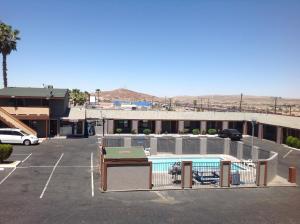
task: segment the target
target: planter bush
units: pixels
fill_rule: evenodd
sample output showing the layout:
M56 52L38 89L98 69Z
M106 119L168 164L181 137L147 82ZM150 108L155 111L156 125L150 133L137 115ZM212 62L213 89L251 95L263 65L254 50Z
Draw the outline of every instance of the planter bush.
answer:
M291 147L298 148L300 149L300 139L296 137L290 136L288 136L286 140L286 144Z
M300 139L296 139L298 140L296 146L296 148L300 149Z
M185 134L189 133L189 129L183 129L183 134Z
M5 160L9 158L12 153L13 149L12 145L6 144L0 144L0 163L1 163Z
M199 135L200 134L200 130L198 129L193 129L192 131L193 135Z
M215 129L208 129L208 133L209 135L213 135L217 134L217 130Z
M293 137L291 141L291 145L292 147L296 147L297 145L298 139L295 137Z
M123 130L121 128L117 128L116 131L116 133L120 134L120 132L121 134Z
M291 141L292 143L293 136L288 136L286 140L286 144L289 146L291 146Z
M149 129L144 129L143 132L146 136L147 135L151 134L151 130Z

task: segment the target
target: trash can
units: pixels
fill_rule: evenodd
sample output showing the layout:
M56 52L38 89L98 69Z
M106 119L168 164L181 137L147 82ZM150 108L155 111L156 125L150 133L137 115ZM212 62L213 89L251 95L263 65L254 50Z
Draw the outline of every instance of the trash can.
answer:
M233 173L232 176L232 183L230 184L235 185L240 185L240 174L238 173Z

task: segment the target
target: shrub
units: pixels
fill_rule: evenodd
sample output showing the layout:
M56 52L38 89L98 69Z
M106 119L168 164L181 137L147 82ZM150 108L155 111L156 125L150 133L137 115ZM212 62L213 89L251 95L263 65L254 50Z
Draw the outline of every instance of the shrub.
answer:
M215 135L217 133L216 129L208 129L208 134L211 135Z
M206 135L206 131L204 129L202 132L202 135Z
M291 141L292 143L293 136L288 136L286 140L286 144L289 146L291 146Z
M120 132L121 134L123 130L121 128L117 128L116 131L116 133L120 134Z
M143 132L146 136L147 135L151 134L151 130L149 129L144 129Z
M193 135L199 135L200 134L200 130L198 129L193 129L192 131Z
M286 144L289 146L297 148L300 148L300 139L292 136L288 136L286 140Z
M297 146L298 138L294 137L293 138L291 141L291 145L292 147L296 147Z
M0 144L0 163L1 163L5 160L9 158L13 150L13 149L12 145L6 144Z
M137 134L137 132L134 128L132 131L131 129L131 134Z
M300 139L297 139L297 141L296 148L300 149Z
M189 129L183 129L183 134L187 134L189 131Z

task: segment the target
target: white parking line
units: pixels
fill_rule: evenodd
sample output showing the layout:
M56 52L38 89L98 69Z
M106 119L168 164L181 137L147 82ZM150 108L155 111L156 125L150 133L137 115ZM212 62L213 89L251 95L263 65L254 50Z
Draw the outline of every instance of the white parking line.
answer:
M291 150L282 157L285 158L294 150Z
M93 152L91 152L91 183L92 197L94 197L94 185L93 170Z
M27 154L12 154L12 156L16 156L17 155L17 156L22 155L29 155L28 152Z
M40 199L43 198L45 192L47 188L51 178L58 164L62 158L64 154L63 152L60 157L53 168L53 169L49 177L43 190L40 196Z
M89 168L92 166L56 166L56 168ZM27 166L29 167L25 167L28 168L52 168L55 166ZM97 168L99 166L93 166L93 168ZM17 167L20 168L26 168L24 167Z
M16 170L16 166L5 178L4 177L0 183L0 186L3 182L4 184L4 181Z
M162 199L160 200L167 201L168 199L167 198L163 196L160 192L156 191L152 191Z
M23 163L33 154L31 153L21 162Z

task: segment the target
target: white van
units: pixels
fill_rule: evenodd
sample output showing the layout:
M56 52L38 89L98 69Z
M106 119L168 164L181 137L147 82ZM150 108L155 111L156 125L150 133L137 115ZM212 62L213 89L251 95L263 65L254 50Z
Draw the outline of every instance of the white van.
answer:
M28 134L19 129L13 128L0 128L0 143L20 144L23 144L27 146L33 144L37 144L39 140L36 136L32 135L28 135Z

